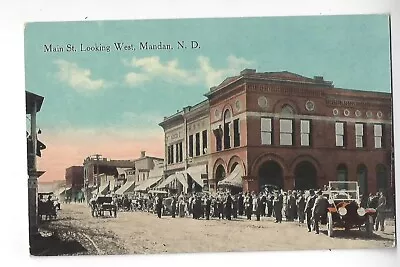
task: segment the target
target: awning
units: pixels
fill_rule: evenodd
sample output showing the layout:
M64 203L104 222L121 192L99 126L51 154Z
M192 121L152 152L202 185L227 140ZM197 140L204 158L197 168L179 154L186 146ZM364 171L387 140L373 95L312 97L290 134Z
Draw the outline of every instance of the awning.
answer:
M150 178L144 181L133 190L135 191L145 191L152 186L162 179L162 176L160 176L158 177Z
M180 173L178 172L176 173L171 175L158 186L156 187L159 188L166 188L167 186L168 185L175 180L177 180L182 184L184 188L188 188L188 186L184 173Z
M109 190L109 185L107 182L107 184L100 186L97 190L97 188L90 193L97 195L98 194L102 195L106 194Z
M132 192L135 186L135 181L128 181L118 189L115 193L115 194L119 195L123 195L123 194L128 192Z
M202 176L202 174L207 174L206 169L206 165L201 165L197 166L193 166L189 167L186 171L194 181L202 187L204 186Z
M118 175L123 175L121 174L125 175L127 173L125 171L129 169L132 169L130 168L124 168L116 167L116 168Z
M56 194L56 195L60 195L64 194L70 190L71 190L71 187L66 187L68 188L63 188L59 189L59 190Z
M232 172L224 179L222 181L218 182L218 186L233 186L242 188L242 181L243 171L241 166L240 165L236 165L236 166Z

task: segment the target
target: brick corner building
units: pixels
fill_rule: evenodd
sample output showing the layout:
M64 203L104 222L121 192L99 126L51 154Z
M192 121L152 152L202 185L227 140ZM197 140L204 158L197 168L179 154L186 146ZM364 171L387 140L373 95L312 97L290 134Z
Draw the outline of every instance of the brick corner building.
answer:
M196 138L191 138L182 130L183 151L182 162L194 161L201 157L207 162L208 182L211 190L215 190L223 181L241 185L243 191L258 191L264 186L269 184L278 186L285 190L318 188L326 184L331 180L359 181L361 193L374 192L381 189L390 192L394 192L394 180L392 168L392 98L390 93L375 92L336 88L331 81L326 81L323 77L317 76L310 78L286 71L258 73L253 69L245 69L237 76L227 78L219 85L210 89L205 95L208 99L200 103L209 110L207 116L200 112L198 118L191 116L191 120L209 121L209 125L199 124L205 129L209 128L205 137L207 144L207 154L193 154L190 148L197 147ZM185 120L185 110L165 119L161 124L166 134L166 157L171 154L167 151L171 130L181 128L187 132L187 127L183 127ZM167 160L167 170L176 163ZM203 137L200 133L200 142Z

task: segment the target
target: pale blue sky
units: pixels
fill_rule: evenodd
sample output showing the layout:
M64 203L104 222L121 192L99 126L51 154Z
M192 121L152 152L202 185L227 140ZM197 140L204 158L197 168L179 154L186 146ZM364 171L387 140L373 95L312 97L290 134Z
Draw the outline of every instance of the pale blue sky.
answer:
M327 80L333 81L336 87L385 92L391 92L388 17L384 15L294 17L172 20L35 23L25 25L26 89L44 96L45 100L40 116L39 127L51 129L67 126L74 128L97 129L104 127L132 127L152 129L166 116L187 105L192 105L204 99L203 94L228 76L237 74L242 68L254 68L261 72L285 70L307 76L323 76ZM49 43L63 45L70 43L75 45L112 44L120 41L137 45L141 41L170 43L174 45L181 40L197 40L201 49L190 50L117 52L85 52L43 53L43 45Z

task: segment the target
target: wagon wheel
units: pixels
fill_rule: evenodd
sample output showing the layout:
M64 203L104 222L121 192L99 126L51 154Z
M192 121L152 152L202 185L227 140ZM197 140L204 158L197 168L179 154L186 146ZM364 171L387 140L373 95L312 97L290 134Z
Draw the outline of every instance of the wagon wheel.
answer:
M329 237L333 237L333 223L332 214L333 213L329 212L327 214L327 234Z
M365 223L366 233L368 237L372 236L373 232L373 217L371 215L367 215L367 219Z

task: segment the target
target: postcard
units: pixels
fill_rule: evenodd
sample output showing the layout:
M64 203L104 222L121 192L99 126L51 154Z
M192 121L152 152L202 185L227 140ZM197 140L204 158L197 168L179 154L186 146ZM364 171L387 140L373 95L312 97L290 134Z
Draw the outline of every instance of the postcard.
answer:
M29 235L31 255L102 255L347 249L395 247L395 193L390 38L389 15L336 15L329 16L224 18L58 22L33 22L25 24L26 128L29 187Z

